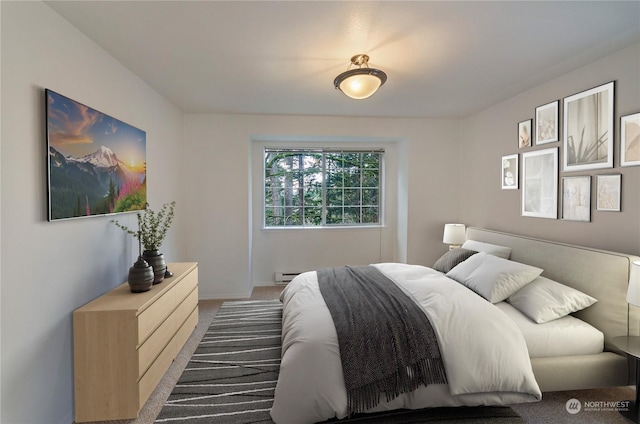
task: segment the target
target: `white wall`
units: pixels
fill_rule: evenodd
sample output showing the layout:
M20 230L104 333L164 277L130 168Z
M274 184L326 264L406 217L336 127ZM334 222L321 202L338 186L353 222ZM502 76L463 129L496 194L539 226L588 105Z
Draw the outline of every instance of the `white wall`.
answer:
M398 164L397 152L407 140L375 138L321 137L308 138L297 136L294 141L268 137L252 139L250 149L251 191L252 267L253 285L272 285L274 281L274 272L299 272L337 266L366 264L380 262L406 262L406 255L401 257L402 250L396 248L396 240L401 239L406 244L407 234L398 232L396 215L398 210L406 212L408 204L399 205L398 194L398 172L406 173L407 163ZM385 149L382 171L384 184L381 199L383 203L381 214L382 226L368 226L357 228L309 228L303 229L289 228L263 229L264 201L264 147L308 147L360 148Z
M185 208L180 181L182 154L181 145L183 126L182 113L41 2L1 2L1 83L2 87L1 226L1 303L2 340L1 353L1 422L15 424L70 424L74 419L73 396L72 311L126 280L128 268L134 261L137 248L133 240L109 222L110 217L96 217L47 223L46 183L47 155L45 135L44 88L48 88L147 131L148 197L152 206L172 200L177 200L176 221L163 248L168 260L182 260L185 242L181 235L186 222L181 214ZM135 214L128 214L117 217L130 225L135 225Z
M189 232L188 256L199 262L201 275L200 294L202 298L247 296L254 284L263 284L272 279L272 272L300 268L300 258L290 252L291 246L299 246L303 239L317 251L334 250L331 255L321 257L314 263L310 255L302 265L306 269L340 260L344 263L358 263L380 259L379 231L358 230L354 232L337 230L277 231L263 231L259 222L252 221L252 207L260 209L251 198L251 174L262 173L261 166L250 161L252 147L256 140L272 139L311 138L322 139L357 138L382 139L395 142L398 170L396 200L405 210L398 210L392 235L383 235L394 247L383 253L383 259L395 258L426 265L432 264L446 248L441 242L443 224L457 217L458 152L456 122L448 120L236 115L185 115L185 150L190 163L185 168L191 189L187 191L187 203L194 206L188 210ZM364 255L358 253L358 243L366 242L368 237L377 239L373 249ZM359 236L345 245L345 236Z
M460 219L468 224L546 239L639 255L640 251L640 166L619 167L620 135L620 116L640 112L640 43L620 51L518 95L461 121L460 147L463 153L461 170L465 182L460 187ZM592 186L591 201L591 222L577 222L555 219L523 217L520 212L522 190L501 190L500 185L501 156L550 147L559 147L562 154L561 143L551 143L524 149L517 149L517 122L535 118L535 107L560 99L560 107L562 111L563 98L615 80L614 121L614 168L565 173L560 165L559 189L561 193L561 177L576 175L591 175ZM595 210L596 200L595 184L596 175L622 174L621 212L604 212ZM562 196L558 198L558 218L562 216ZM562 138L562 113L560 123L560 138ZM558 162L562 165L562 155Z

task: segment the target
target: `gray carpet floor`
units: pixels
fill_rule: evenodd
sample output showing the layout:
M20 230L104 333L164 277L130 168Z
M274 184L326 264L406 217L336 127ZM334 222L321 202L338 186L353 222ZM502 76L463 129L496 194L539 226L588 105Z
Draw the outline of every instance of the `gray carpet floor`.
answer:
M635 389L631 387L618 387L605 389L543 393L543 401L532 404L513 405L512 408L529 424L624 424L629 423L619 413L606 407L596 408L582 408L578 414L573 415L567 412L566 405L569 400L576 399L580 401L583 406L599 402L603 403L635 398ZM144 406L137 419L101 422L97 424L153 424L203 336L224 300L201 300L199 304L199 322L197 327L178 356ZM273 299L277 298L282 287L255 287L251 299Z

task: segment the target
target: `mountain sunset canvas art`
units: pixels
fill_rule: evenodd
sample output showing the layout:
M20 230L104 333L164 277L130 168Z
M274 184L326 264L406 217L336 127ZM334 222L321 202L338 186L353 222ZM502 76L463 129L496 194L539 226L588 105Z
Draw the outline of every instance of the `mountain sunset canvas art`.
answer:
M144 209L146 204L146 133L141 130L59 94L45 89L46 101L48 153L49 203L49 220L53 220L128 212Z

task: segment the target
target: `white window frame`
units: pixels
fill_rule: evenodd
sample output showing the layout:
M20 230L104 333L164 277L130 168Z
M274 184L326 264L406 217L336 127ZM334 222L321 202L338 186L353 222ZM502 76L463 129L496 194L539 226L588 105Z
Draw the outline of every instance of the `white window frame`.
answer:
M262 154L261 162L262 164L262 193L261 198L262 202L262 228L270 230L275 229L279 230L286 229L355 228L380 227L384 227L384 207L385 203L384 199L385 191L385 149L379 147L363 148L365 147L350 148L320 147L307 147L301 142L299 146L289 145L287 147L279 146L272 146L265 144L261 150ZM326 183L326 163L323 159L322 164L323 181L322 186L322 217L320 225L305 225L303 220L303 224L299 225L267 225L267 208L271 206L266 204L266 166L265 158L267 151L272 151L312 153L330 154L335 153L372 153L381 154L380 158L378 172L378 202L376 206L378 209L378 218L377 222L365 223L326 223L327 205L326 196L327 192ZM362 190L365 188L360 185L358 189ZM343 202L342 207L348 207ZM367 205L357 205L361 208Z

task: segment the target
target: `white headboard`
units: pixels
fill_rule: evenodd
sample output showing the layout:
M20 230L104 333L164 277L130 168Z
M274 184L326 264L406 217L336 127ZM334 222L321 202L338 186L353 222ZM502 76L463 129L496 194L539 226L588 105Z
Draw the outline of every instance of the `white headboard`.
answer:
M535 266L543 269L543 276L575 288L596 298L598 302L592 306L575 314L575 316L589 323L603 332L605 336L605 350L617 351L610 342L613 337L624 335L640 335L640 308L627 305L626 296L631 262L640 260L640 257L543 240L479 228L469 227L467 231L467 239L506 246L512 249L511 260Z

